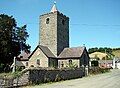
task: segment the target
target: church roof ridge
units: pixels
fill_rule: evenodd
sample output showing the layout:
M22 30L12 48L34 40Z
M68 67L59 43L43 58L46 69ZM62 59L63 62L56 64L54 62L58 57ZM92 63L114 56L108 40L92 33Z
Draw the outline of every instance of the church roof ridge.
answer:
M77 46L73 47L67 47L63 49L74 49L79 48L84 49L86 47L82 46Z
M81 57L85 49L85 47L72 47L70 48L64 48L63 50L58 57L59 58L77 58Z
M55 56L47 46L39 45L35 48L35 49L30 55L28 58L30 58L38 48L41 49L44 54L48 57L53 58L57 58Z

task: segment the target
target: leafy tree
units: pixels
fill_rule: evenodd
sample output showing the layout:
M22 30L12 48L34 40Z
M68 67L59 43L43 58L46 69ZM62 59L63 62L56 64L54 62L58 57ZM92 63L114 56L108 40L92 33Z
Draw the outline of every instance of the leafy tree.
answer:
M105 47L103 49L102 47L98 48L94 47L96 48L90 48L88 51L89 53L98 52L106 53L107 55L107 57L103 58L104 60L105 58L111 60L109 59L113 59L114 56L112 52L114 51L112 50L116 50L120 48L118 48L114 49Z
M98 48L96 47L94 48L89 48L88 52L91 53L98 51Z
M14 57L19 55L21 51L21 50L30 51L30 47L27 43L26 45L26 41L29 36L26 29L26 25L25 25L21 27L17 27L17 23L15 19L11 16L6 15L4 14L0 14L0 64L4 64L6 66L11 64L13 60Z
M100 52L105 53L112 54L112 51L113 49L105 47L104 48L100 47L101 48L94 47L96 48L91 48L87 51L90 53L96 52Z

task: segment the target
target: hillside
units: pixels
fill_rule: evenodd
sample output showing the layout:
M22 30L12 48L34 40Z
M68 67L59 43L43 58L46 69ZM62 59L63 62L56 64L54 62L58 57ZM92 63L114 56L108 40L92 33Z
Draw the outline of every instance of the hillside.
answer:
M120 59L120 50L114 50L113 49L112 54L116 56L114 57L119 57Z
M101 60L107 56L107 54L100 52L95 52L88 55L90 56L88 57L93 58L99 58Z
M120 48L111 48L103 47L105 48L101 47L99 48L97 47L93 48L89 48L88 50L88 53L91 54L97 52L105 53L105 52L110 55L107 55L111 57L113 57L111 55L115 55L113 56L118 57L120 58ZM93 56L93 55L92 54L92 56ZM97 56L97 55L96 54L96 56Z

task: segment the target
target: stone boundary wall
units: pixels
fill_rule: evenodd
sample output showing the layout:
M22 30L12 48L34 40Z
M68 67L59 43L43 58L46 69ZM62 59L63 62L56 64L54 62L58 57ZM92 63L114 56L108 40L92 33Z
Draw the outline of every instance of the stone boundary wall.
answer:
M64 80L75 79L76 78L80 78L84 76L85 75L83 71L83 69L79 68L75 69L53 69L55 70L49 69L33 69L29 70L29 82L32 83L37 83L40 84L38 83L52 82Z
M29 71L28 70L23 73L20 74L22 75L15 77L0 77L0 88L11 88L15 87L16 88L22 86L30 84L29 83L29 77L28 79L29 75Z
M30 69L26 69L22 71L20 76L16 78L0 78L0 88L8 87L12 88L13 87L18 87L31 84L37 84L49 82L54 82L63 80L67 80L71 79L80 78L86 75L85 74L85 73L83 69L82 68L72 69L61 69L45 68L28 68Z

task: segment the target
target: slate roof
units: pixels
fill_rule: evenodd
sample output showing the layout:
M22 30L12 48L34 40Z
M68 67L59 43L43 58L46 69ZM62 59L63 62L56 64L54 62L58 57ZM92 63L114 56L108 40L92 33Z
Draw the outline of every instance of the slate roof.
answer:
M59 58L80 58L82 55L85 49L85 47L74 47L72 48L66 48L62 51L58 57Z
M41 49L42 52L48 57L52 58L56 58L54 54L52 53L48 47L40 45L38 45L34 51L33 51L29 57L30 58L38 48Z
M24 64L20 61L16 61L16 66L24 66ZM14 63L13 62L13 64L14 64Z
M99 60L98 62L102 64L107 63L112 64L113 62L113 60Z
M18 56L18 60L23 61L25 61L30 60L28 58L30 55L31 54L24 51L22 51L22 53Z
M39 45L39 47L47 57L50 57L55 58L55 55L51 52L49 48L45 46Z

